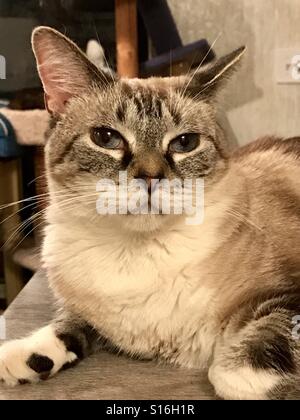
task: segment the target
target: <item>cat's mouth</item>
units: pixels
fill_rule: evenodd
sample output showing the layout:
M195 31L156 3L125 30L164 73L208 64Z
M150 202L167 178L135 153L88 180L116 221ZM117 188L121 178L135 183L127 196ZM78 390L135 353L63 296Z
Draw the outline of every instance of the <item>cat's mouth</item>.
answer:
M163 216L173 214L177 214L178 208L183 208L181 201L182 195L178 198L174 192L169 189L150 187L152 188L146 188L142 184L142 187L139 185L133 188L125 188L118 184L117 188L107 191L99 191L99 195L97 199L97 208L98 214L111 214L139 216Z
M156 210L158 211L154 213L150 213L150 212L146 214L140 213L136 213L134 214L130 212L128 212L123 216L132 216L137 217L141 216L146 217L146 216L150 217L159 216L166 216L169 214L162 213L164 212L160 209L161 210Z
M126 217L119 216L118 221L119 219L120 226L123 229L134 232L153 232L161 229L166 222L169 218L163 217L161 216L167 216L164 214L134 214L129 213L125 215Z
M194 180L190 179L183 181L179 179L170 180L166 179L158 180L158 178L154 184L152 178L150 184L141 179L132 179L129 183L125 182L118 182L116 185L111 182L103 184L97 183L97 189L99 196L97 202L97 208L98 214L105 215L126 215L128 220L132 221L137 220L139 225L143 221L148 224L151 223L157 224L157 219L167 219L158 216L167 216L178 218L179 215L190 217L194 215L197 216L197 224L201 222L201 217L203 206L203 183L198 183L199 179ZM128 216L140 216L134 218Z

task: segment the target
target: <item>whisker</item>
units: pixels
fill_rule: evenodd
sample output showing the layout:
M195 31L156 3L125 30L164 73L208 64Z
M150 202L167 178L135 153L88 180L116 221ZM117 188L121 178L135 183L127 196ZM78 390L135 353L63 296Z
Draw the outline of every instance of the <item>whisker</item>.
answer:
M40 200L40 198L47 200L47 197L61 196L64 197L69 194L70 195L72 194L70 193L66 193L66 192L65 188L64 190L60 190L56 191L42 193L34 196L28 197L24 199L9 203L0 206L0 210L19 204L29 202L27 201ZM79 184L81 190L86 188L87 189L91 189L91 185L81 185Z
M260 226L256 225L253 221L237 211L232 209L227 209L226 212L230 215L234 217L240 221L262 232L263 230Z
M216 38L211 45L209 49L203 58L200 63L192 74L190 78L183 91L183 95L184 95L188 87L196 74L209 54L212 50L222 34L222 32L220 32L217 36Z
M19 234L27 227L32 223L45 215L48 209L52 207L55 207L57 211L67 208L69 204L74 204L76 201L93 196L98 196L98 192L93 192L93 193L76 196L71 197L66 199L59 202L55 202L50 204L44 209L41 210L35 214L31 216L21 223L14 231L5 242L0 249L1 249L7 246L9 242L12 242L15 237ZM94 200L90 202L94 204Z
M45 173L41 175L36 177L27 183L27 186L29 186L37 180L41 178L46 178L47 176L47 174Z
M0 221L0 225L4 223L11 218L24 210L37 204L38 203L31 203L26 206L21 208L15 212L14 212L5 218L4 220Z
M32 215L34 216L31 216L19 225L9 237L4 243L1 247L0 249L2 249L6 248L9 243L13 241L14 237L15 238L32 222L37 215Z
M12 250L12 252L14 252L28 236L36 229L44 223L44 221L43 221L39 223L32 228L15 246Z

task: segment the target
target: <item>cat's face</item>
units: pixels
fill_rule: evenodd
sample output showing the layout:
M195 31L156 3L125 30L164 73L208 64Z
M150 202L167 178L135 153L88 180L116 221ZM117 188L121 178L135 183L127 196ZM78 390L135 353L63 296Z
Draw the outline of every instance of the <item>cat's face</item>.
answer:
M83 195L95 193L97 184L100 180L107 179L114 182L118 193L120 188L120 174L126 174L127 182L137 179L142 179L151 203L151 181L160 180L213 179L215 173L222 164L226 147L223 143L216 123L214 98L218 86L243 53L243 48L218 61L215 65L204 71L199 71L193 75L169 78L131 79L119 79L109 73L96 69L77 48L77 47L63 36L49 28L38 28L33 35L33 45L46 95L48 108L53 115L56 123L50 133L46 149L49 175L53 189L80 196L78 212L96 211L96 206L91 206L91 199L84 200ZM175 217L160 214L154 215L130 215L128 211L114 218L124 226L136 230L153 230Z

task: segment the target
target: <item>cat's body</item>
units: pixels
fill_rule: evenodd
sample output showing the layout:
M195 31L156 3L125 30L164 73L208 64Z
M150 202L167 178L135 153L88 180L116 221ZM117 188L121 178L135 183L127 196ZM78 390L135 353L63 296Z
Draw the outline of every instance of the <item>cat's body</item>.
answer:
M300 354L298 342L292 333L293 319L300 311L300 165L300 140L264 138L227 157L225 140L217 127L213 105L215 85L240 57L241 49L188 81L183 78L112 81L107 73L103 88L101 75L64 36L43 27L35 32L34 45L50 111L56 114L56 122L50 131L46 149L48 177L51 201L47 211L47 226L42 256L50 284L62 308L60 315L52 324L24 339L5 344L0 350L0 378L13 385L22 380L37 381L41 375L52 375L65 365L79 360L106 343L128 354L144 358L158 358L183 366L208 370L210 379L218 394L225 398L281 398L289 396L299 380ZM147 182L152 179L195 178L205 179L204 219L202 224L187 225L185 215L98 215L95 210L95 184L101 176L116 181L118 172L126 170L130 178L142 178ZM57 49L61 62L53 57L53 44ZM69 61L71 76L66 73L64 59ZM90 74L96 77L89 86Z
M300 188L299 139L286 140L269 138L258 141L257 146L233 155L229 160L225 176L206 197L207 202L204 223L197 226L187 226L184 220L148 235L125 234L114 224L108 223L105 217L96 227L94 221L66 212L58 214L55 208L48 211L48 225L44 247L44 260L49 274L50 284L59 297L63 298L66 306L86 319L119 348L136 355L152 357L159 356L184 366L207 368L216 339L229 320L228 316L235 312L242 304L259 301L261 294L276 294L282 288L289 292L291 287L287 277L299 271L300 233L299 214L295 213L293 203ZM284 214L287 222L284 226L280 220ZM291 268L292 259L297 266ZM284 260L288 254L291 262Z

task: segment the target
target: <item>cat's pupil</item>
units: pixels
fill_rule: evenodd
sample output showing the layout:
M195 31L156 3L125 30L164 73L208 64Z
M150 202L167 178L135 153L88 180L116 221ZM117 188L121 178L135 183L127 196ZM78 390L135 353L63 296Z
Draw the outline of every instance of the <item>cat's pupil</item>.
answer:
M180 135L170 142L169 149L171 152L182 153L187 153L195 149L199 144L200 139L200 135L196 133L188 133L186 134L182 134Z
M182 135L180 139L180 143L183 147L188 145L189 143L189 138L187 136L183 135Z
M106 143L107 143L111 140L112 136L112 132L108 131L105 133L104 132L103 138L103 142Z
M95 128L91 130L91 138L94 143L101 147L109 149L119 149L123 147L125 143L122 137L118 132L108 128L102 127L98 128Z

